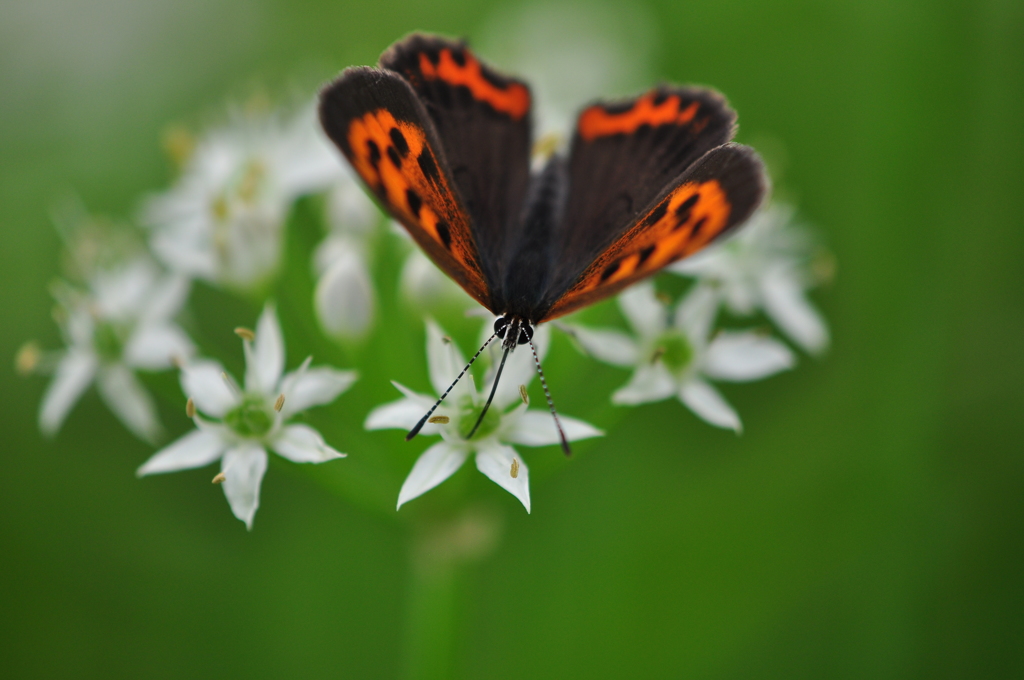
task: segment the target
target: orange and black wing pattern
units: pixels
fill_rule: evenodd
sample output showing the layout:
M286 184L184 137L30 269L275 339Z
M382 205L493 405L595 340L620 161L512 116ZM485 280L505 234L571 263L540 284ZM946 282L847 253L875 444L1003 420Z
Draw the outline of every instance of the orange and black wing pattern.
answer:
M559 317L614 294L674 262L697 252L743 223L758 206L767 190L762 162L753 150L745 146L729 143L714 148L699 159L633 220L614 241L589 264L570 286L553 301L539 320L544 321Z
M500 72L478 58L464 42L433 35L414 33L393 44L380 58L380 67L397 73L409 83L430 117L445 155L456 189L471 218L474 236L480 252L482 268L493 290L503 279L509 251L516 236L530 181L531 123L531 93L524 82Z
M489 308L491 304L488 286L473 233L470 214L457 190L433 123L408 82L393 71L354 66L321 91L319 111L322 126L329 137L339 148L365 183L392 216L402 224L434 262L481 304Z

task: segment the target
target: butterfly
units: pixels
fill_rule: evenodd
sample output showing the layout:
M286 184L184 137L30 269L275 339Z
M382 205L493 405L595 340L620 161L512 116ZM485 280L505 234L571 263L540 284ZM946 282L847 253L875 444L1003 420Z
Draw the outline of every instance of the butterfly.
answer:
M493 334L473 359L496 337L505 349L491 391L492 398L508 353L520 344L532 344L533 327L603 299L722 238L744 222L764 198L767 183L762 162L752 148L730 142L736 131L736 116L722 96L711 89L662 85L631 99L593 103L580 111L567 155L553 154L537 171L531 171L531 94L528 85L485 64L461 41L416 32L396 42L381 55L378 67L350 67L320 91L319 115L322 127L389 214L402 224L431 259L477 301L497 316ZM411 439L428 420L433 407L406 438ZM562 430L545 383L549 406L561 435ZM563 433L562 448L570 452Z

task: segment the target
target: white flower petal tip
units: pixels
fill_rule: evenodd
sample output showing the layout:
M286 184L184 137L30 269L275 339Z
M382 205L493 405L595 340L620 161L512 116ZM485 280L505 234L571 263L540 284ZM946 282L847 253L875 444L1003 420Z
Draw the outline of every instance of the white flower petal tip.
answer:
M227 450L222 460L222 471L224 478L222 485L233 514L246 524L247 529L251 531L255 514L259 507L260 491L262 479L266 471L268 462L266 451L257 445L250 444Z
M61 359L57 366L55 374L42 399L39 416L39 426L44 435L51 437L55 436L72 408L92 381L96 373L97 359L92 353L72 350Z
M731 429L739 435L742 431L742 424L738 415L735 411L714 387L703 381L694 379L687 382L680 388L679 399L695 414L709 424L725 429Z
M347 456L327 445L319 433L311 427L301 424L294 424L285 427L282 432L272 444L275 451L284 458L296 463L320 463Z
M185 435L155 454L135 471L138 477L200 467L207 465L217 460L226 448L226 444L216 430L195 430Z
M396 510L401 508L403 504L421 495L438 485L452 475L463 465L469 453L467 449L450 445L445 440L428 448L417 460L401 488L396 506Z
M246 388L267 393L274 391L280 380L284 365L284 343L283 336L274 305L268 301L257 323L253 345L253 354L254 364L247 363Z
M476 456L476 465L479 471L517 498L522 503L528 514L532 511L529 484L529 469L512 447L496 444L479 450Z
M561 444L561 438L556 427L554 420L549 412L537 410L528 410L523 412L504 433L506 441L527 446L543 446ZM605 435L603 431L583 421L568 416L560 415L559 420L567 441L571 442Z
M705 372L710 378L739 382L758 380L792 368L796 365L796 355L784 344L770 337L765 337L753 332L722 332L717 335L708 347L705 362Z

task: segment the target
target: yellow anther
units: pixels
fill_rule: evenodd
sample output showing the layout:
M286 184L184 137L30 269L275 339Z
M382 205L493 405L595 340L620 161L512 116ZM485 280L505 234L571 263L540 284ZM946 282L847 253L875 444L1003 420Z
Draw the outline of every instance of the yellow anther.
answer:
M519 387L519 393L522 400L524 404L529 405L529 399L526 386L521 384Z
M277 413L281 411L285 402L285 396L282 392L276 400L274 404L274 409Z
M28 341L18 351L15 358L15 366L17 373L24 376L33 372L39 364L41 357L41 351L38 345L33 341Z
M252 342L255 338L255 333L250 329L243 327L238 327L234 329L234 333L246 341Z
M212 484L221 484L226 480L226 476L224 472L219 472L212 480Z
M520 465L518 459L514 458L511 465L510 474L512 478L517 478L519 473Z
M190 419L195 417L196 413L196 409L194 401L190 396L186 403L186 414Z
M428 422L434 424L447 424L450 422L450 418L447 416L440 415L429 418Z

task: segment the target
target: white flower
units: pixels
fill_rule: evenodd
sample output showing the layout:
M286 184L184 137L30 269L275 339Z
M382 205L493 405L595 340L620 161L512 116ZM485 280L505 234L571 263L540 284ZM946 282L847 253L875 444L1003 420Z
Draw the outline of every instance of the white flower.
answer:
M772 204L757 212L735 237L670 267L669 271L692 277L716 289L729 310L738 315L749 315L762 308L787 336L807 351L817 354L826 350L830 342L828 327L820 314L807 299L806 291L817 283L809 270L813 243L806 231L792 224L793 208L780 204Z
M518 498L529 513L530 509L529 473L526 465L511 444L541 446L560 443L550 412L527 409L520 396L520 385L528 385L536 371L529 346L521 346L509 356L491 407L473 438L468 440L464 438L476 422L491 388L491 379L486 380L484 392L477 392L471 374L466 374L423 428L421 434L430 435L441 434L442 440L429 448L420 456L402 487L398 499L398 507L441 483L459 469L470 455L475 454L476 467L494 482ZM435 397L417 393L394 381L393 385L405 395L403 399L375 408L366 419L365 427L370 430L393 428L411 430L434 403ZM431 384L440 396L466 364L461 352L434 322L427 321L427 351ZM572 441L604 434L587 423L571 418L559 416L567 439ZM550 339L547 327L538 327L534 339L539 357L543 357Z
M237 114L229 125L212 130L200 138L176 185L166 192L152 197L143 205L142 220L152 231L151 245L155 253L170 269L234 289L250 290L263 284L277 269L281 252L283 227L293 201L301 195L328 189L341 175L341 162L321 133L312 109L308 107L287 121L278 114Z
M268 463L267 448L296 463L318 463L345 456L325 443L318 431L305 424L287 424L291 417L311 407L331 403L355 381L356 373L323 366L311 368L309 358L296 370L282 376L285 356L282 333L273 307L269 305L262 312L252 341L243 336L246 361L244 390L213 360L200 360L183 367L181 378L182 387L195 411L192 415L198 429L182 437L152 456L136 473L140 476L200 467L221 459L221 473L214 481L223 481L224 491L233 513L250 529L259 503L260 485Z
M348 170L342 173L339 181L328 195L327 220L331 231L314 253L314 268L319 280L314 295L314 306L321 325L327 334L337 338L361 338L368 332L374 320L376 303L373 286L367 263L368 238L380 218L380 212L357 183L352 172Z
M658 299L652 283L644 281L619 296L620 307L633 329L635 337L614 329L591 329L575 326L566 326L583 348L596 359L613 365L635 368L631 380L612 395L613 404L628 405L657 401L676 396L700 418L715 426L741 431L742 426L738 415L707 379L741 382L760 379L792 367L796 361L793 353L782 343L754 332L722 331L708 341L718 304L715 295L710 289L698 286L672 310Z
M47 435L55 434L85 389L94 381L102 399L127 428L137 436L151 443L158 439L162 431L152 398L136 377L135 370L156 371L169 369L175 360L186 360L195 349L187 334L173 320L188 295L188 281L182 277L165 275L148 259L138 258L113 269L99 270L92 275L87 293L67 287L58 288L58 316L67 347L54 370L55 375L42 400L39 417L40 428Z

